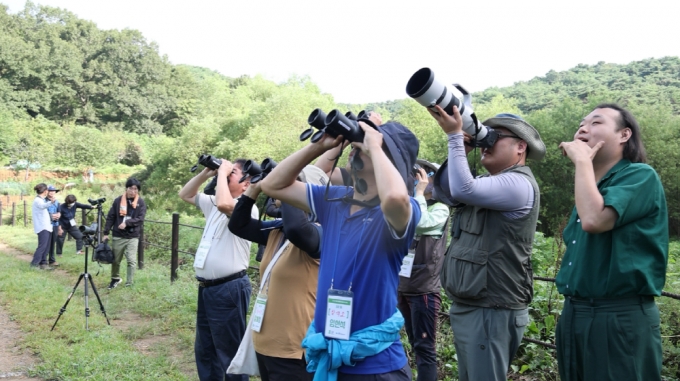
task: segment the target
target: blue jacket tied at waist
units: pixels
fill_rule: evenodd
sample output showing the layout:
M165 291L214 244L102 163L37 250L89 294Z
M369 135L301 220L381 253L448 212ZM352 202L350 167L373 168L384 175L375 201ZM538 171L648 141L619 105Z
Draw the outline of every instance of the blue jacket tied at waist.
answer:
M301 345L306 350L307 372L315 372L314 381L337 381L338 369L343 365L354 366L357 361L361 361L368 357L376 355L389 347L396 341L400 339L400 330L404 323L404 319L401 313L397 310L390 318L380 324L364 328L351 334L348 340L331 339L324 337L323 333L316 332L313 320Z

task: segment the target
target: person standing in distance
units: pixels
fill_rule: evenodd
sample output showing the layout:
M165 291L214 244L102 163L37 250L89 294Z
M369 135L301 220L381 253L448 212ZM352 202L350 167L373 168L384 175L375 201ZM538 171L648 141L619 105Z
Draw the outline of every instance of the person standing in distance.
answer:
M141 188L140 182L134 178L129 178L125 185L126 189L124 194L114 200L112 205L107 214L105 227L103 231L103 240L107 242L109 233L113 232L112 248L114 255L114 262L111 266L111 281L108 288L110 290L116 287L121 283L120 270L120 265L124 255L127 263L127 269L126 286L132 286L137 263L137 254L140 234L146 212L146 206L144 200L139 195Z

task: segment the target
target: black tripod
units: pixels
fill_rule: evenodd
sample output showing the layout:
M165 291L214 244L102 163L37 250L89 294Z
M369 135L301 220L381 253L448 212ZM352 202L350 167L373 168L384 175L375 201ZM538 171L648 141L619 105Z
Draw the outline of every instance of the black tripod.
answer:
M85 244L85 259L84 272L81 273L73 289L69 295L65 303L61 308L54 324L50 330L53 331L60 318L65 311L81 280L85 279L84 286L85 314L85 326L86 330L89 330L88 321L90 313L89 303L88 282L91 286L94 293L97 298L101 311L105 317L108 325L111 325L102 302L91 276L88 272L88 266L89 248L92 247L94 252L95 245L95 241L92 235L96 234L101 235L101 230L96 228L94 229L81 226L80 230L83 234L83 240ZM101 226L102 207L101 202L97 206L98 213L97 220L97 227Z

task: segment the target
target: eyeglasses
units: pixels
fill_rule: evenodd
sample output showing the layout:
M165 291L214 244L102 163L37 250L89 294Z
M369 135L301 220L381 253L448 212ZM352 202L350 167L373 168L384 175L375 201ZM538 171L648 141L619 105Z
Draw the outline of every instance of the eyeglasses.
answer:
M132 191L137 192L139 191L138 188L134 187L130 187L126 188L128 191Z

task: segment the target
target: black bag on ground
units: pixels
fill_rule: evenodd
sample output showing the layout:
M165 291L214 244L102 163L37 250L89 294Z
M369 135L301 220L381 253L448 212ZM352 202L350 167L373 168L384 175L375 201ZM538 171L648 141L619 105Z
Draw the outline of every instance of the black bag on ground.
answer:
M112 250L110 246L106 242L102 242L95 248L93 257L93 261L98 262L101 264L112 264L114 261L114 255Z

